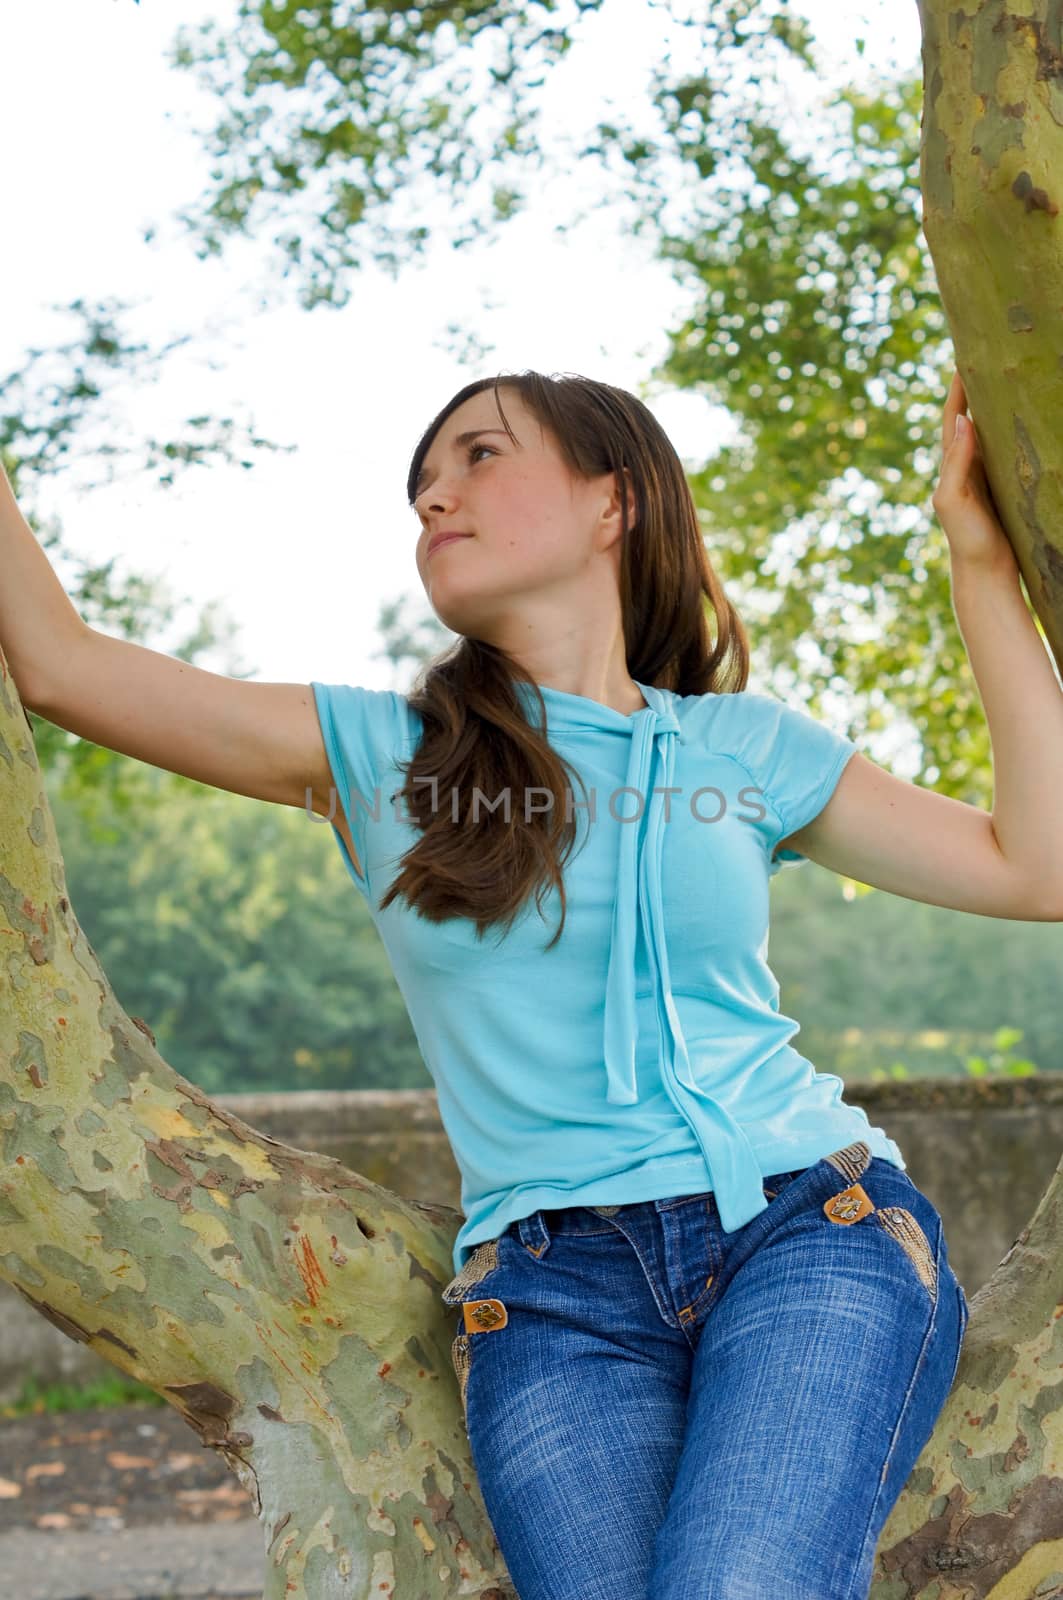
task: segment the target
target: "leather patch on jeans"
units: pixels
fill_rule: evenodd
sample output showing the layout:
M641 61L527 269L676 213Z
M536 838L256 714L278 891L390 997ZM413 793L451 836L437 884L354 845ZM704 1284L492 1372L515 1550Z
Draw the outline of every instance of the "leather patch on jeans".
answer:
M837 1224L850 1225L860 1220L875 1210L873 1202L859 1183L854 1183L849 1188L834 1196L824 1204L823 1209L829 1220Z
M497 1299L476 1300L463 1303L464 1326L467 1333L493 1331L508 1325L508 1314L503 1303Z

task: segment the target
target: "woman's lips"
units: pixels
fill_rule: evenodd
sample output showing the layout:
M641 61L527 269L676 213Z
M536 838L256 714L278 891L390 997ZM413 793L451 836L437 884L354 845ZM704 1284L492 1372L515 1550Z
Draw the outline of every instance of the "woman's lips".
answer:
M429 558L438 550L445 546L462 539L472 537L469 535L457 534L447 536L433 544L427 553Z

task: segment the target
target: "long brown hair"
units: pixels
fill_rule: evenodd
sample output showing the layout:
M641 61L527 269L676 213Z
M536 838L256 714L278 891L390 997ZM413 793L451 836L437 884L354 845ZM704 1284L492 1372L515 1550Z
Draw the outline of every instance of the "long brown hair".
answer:
M566 773L580 777L547 741L543 697L526 672L504 651L474 637L464 636L419 670L408 702L424 721L420 744L404 769L406 813L422 831L380 903L383 909L401 894L427 920L437 922L459 916L475 919L478 937L497 923L507 932L532 891L541 914L544 894L556 887L561 897L561 920L548 949L561 937L567 912L562 871L578 836ZM412 508L423 459L444 420L470 397L492 385L500 416L509 437L518 442L500 404L499 385L517 390L525 407L551 432L572 472L586 480L612 472L633 486L637 519L628 527L627 493L620 493L622 528L619 589L628 670L633 680L686 695L739 692L748 682L749 650L746 632L707 556L683 466L663 429L647 407L627 391L577 375L550 377L531 370L474 381L458 392L430 423L413 453L406 490ZM483 809L503 794L520 796L546 790L555 802L543 811L512 804L510 811ZM539 727L531 726L515 686L528 684L539 707Z

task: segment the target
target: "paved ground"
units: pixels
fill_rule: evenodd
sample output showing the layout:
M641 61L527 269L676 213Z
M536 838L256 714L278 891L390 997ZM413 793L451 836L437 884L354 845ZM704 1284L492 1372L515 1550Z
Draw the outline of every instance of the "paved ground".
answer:
M259 1600L264 1551L263 1534L245 1490L216 1452L206 1449L173 1409L129 1406L55 1415L38 1415L0 1421L0 1568L21 1600Z
M260 1600L260 1581L250 1575L262 1572L263 1538L256 1519L192 1529L184 1523L121 1529L52 1533L16 1529L0 1535L0 1568L21 1600L179 1600Z

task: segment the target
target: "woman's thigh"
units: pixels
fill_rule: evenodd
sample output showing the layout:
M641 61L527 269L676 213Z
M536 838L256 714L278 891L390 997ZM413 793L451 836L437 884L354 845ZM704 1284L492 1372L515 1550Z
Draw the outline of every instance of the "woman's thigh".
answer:
M484 1503L520 1600L646 1600L655 1533L665 1512L682 1446L692 1351L683 1333L664 1326L635 1253L622 1235L598 1218L600 1232L575 1235L551 1225L547 1258L539 1261L522 1241L516 1225L467 1264L455 1344L455 1363L464 1382L467 1429ZM590 1212L580 1212L585 1225L594 1226ZM478 1328L477 1315L492 1325Z
M823 1162L796 1175L762 1214L726 1240L751 1235L726 1259L717 1297L706 1310L693 1363L686 1435L667 1512L658 1533L649 1591L655 1600L867 1600L878 1534L932 1431L953 1383L967 1314L961 1289L948 1263L938 1212L901 1170L877 1158L864 1166L850 1195L833 1204L848 1180Z

